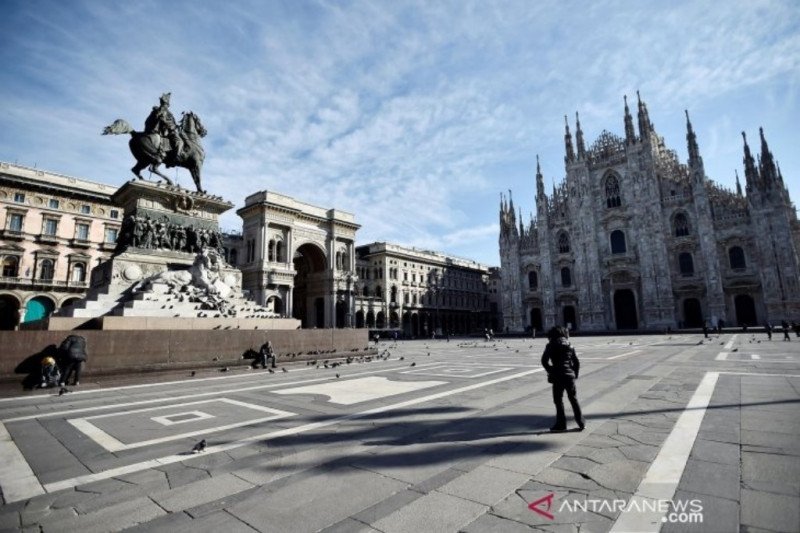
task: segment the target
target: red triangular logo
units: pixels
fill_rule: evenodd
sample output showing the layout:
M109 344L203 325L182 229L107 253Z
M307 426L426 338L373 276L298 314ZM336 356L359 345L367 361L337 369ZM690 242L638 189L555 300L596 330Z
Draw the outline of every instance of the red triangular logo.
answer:
M551 508L552 502L554 497L554 493L551 493L546 496L535 501L529 504L529 509L551 520L554 520L554 515L549 512ZM539 508L539 506L544 503L546 503L546 509Z

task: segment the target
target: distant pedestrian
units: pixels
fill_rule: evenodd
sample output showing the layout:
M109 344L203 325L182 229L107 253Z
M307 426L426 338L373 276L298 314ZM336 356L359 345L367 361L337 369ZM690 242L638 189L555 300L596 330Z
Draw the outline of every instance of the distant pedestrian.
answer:
M579 375L580 363L575 351L568 341L569 332L564 327L553 327L548 332L547 336L549 341L541 358L541 363L548 375L548 382L552 383L553 400L556 408L556 422L550 431L566 431L566 420L563 402L563 395L565 391L572 407L574 416L580 430L584 429L585 423L577 397L576 384Z
M703 326L703 330L704 338L709 338L709 330L707 322L704 322Z
M263 369L267 369L267 360L271 358L271 367L276 369L276 358L271 341L266 341L260 348L259 352L259 356L254 366L261 365Z
M769 322L766 322L765 325L765 331L768 337L768 341L772 339L772 334L773 328Z
M782 328L784 335L783 341L791 341L790 334L790 327L787 321L783 319L782 324Z
M800 323L796 322L792 322L792 328L794 331L796 335L796 337L800 337Z
M73 377L73 385L79 385L81 374L87 360L86 341L84 337L77 335L69 335L62 343L59 349L60 354L64 361L64 371L61 377L60 385L65 386L68 382L70 377Z

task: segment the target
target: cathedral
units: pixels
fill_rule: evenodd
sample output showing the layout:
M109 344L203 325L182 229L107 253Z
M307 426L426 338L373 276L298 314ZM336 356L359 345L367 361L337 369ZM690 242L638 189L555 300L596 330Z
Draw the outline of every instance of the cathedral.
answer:
M502 312L505 328L510 331L542 330L558 324L580 331L655 330L709 326L749 326L800 320L800 224L779 168L760 129L760 157L754 158L744 132L744 192L737 175L735 192L722 187L707 177L696 137L687 113L688 162L680 162L675 151L668 149L650 121L646 104L639 97L636 125L625 98L624 113L624 138L604 130L587 149L577 113L574 140L567 121L565 136L565 179L547 195L537 156L536 217L526 225L516 213L511 196L501 196L499 245L501 262Z

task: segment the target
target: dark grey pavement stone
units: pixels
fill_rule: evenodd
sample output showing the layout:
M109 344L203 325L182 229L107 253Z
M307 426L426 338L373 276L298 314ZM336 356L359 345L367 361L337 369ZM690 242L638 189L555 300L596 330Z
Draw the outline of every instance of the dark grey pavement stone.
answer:
M485 512L489 508L483 505L438 492L432 492L372 524L375 529L385 533L399 533L423 531L430 533L448 533L459 530Z
M483 514L469 524L461 528L460 532L467 533L531 533L538 530L528 525L505 518L490 514Z
M40 482L45 483L75 476L84 475L91 472L83 464L36 420L9 423L7 428L15 443L38 478Z
M679 485L680 489L689 492L714 496L735 501L739 501L740 473L738 465L728 465L695 460L690 458L687 462Z
M351 518L355 519L364 524L371 524L407 505L413 501L423 496L423 494L414 490L403 490L390 496L374 505L355 514Z
M344 519L385 499L389 496L406 488L406 484L367 471L351 468L341 468L331 472L319 472L314 475L280 488L264 487L245 500L226 509L234 516L262 531L273 531L283 533L290 531L315 531L339 522ZM359 491L352 491L352 487L359 487ZM302 521L297 521L299 516L303 517Z
M166 513L148 498L142 497L128 500L106 508L102 512L98 512L76 516L70 519L65 518L58 520L58 528L62 531L79 531L83 533L98 533L118 530L151 520Z
M438 473L427 479L413 485L410 488L415 491L423 494L428 493L439 488L448 483L452 480L464 475L464 471L453 468L448 468L448 469Z
M170 513L154 519L123 530L127 533L169 533L183 531L198 531L193 528L194 520L185 513Z
M739 531L739 525L740 507L738 501L733 501L721 498L678 490L672 500L678 502L689 502L693 500L699 500L702 507L702 522L691 523L669 522L664 524L661 529L661 533L727 533ZM687 510L691 511L693 507L689 506Z
M617 461L598 465L586 472L592 480L602 487L614 491L620 491L630 493L634 493L648 468L649 464L641 462L631 461Z
M252 488L254 485L231 474L223 474L175 488L150 494L150 498L167 511L172 512L180 511L208 503Z
M381 533L368 525L352 518L348 518L322 530L318 533Z
M257 492L261 487L255 486L249 489L231 494L219 499L200 505L188 508L184 511L193 518L198 518L225 509L249 498Z
M762 528L779 532L795 533L800 530L800 497L752 491L747 489L742 489L741 508L741 522L743 526Z
M463 499L490 506L506 497L515 490L529 481L530 476L487 466L481 466L454 479L436 490Z
M741 443L744 451L761 451L769 453L777 453L798 456L800 456L800 440L795 436L787 434L764 431L760 431L742 430Z
M790 495L800 496L800 460L794 456L760 453L742 452L742 485L749 489Z
M21 521L20 513L15 511L11 512L0 512L0 530L6 530L11 529L15 530L21 527L22 522Z
M176 463L156 468L165 473L169 484L169 488L175 488L209 478L210 474L205 470L188 467L179 463Z
M738 445L730 443L726 443L701 439L697 439L692 449L690 458L698 460L730 465L739 465L740 461L740 449Z

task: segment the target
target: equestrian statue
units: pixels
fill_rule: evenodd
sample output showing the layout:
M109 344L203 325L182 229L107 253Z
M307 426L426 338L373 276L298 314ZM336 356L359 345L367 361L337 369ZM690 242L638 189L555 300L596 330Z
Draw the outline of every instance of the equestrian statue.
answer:
M144 131L137 132L124 120L118 119L103 129L103 135L130 133L129 147L137 162L131 170L139 179L143 179L140 173L146 166L153 173L161 177L170 185L175 184L157 169L163 163L169 168L179 166L189 170L199 193L204 191L201 186L201 170L204 159L204 152L200 140L207 133L198 116L191 112L184 112L178 124L169 108L171 92L161 95L159 105L154 107L145 121Z

